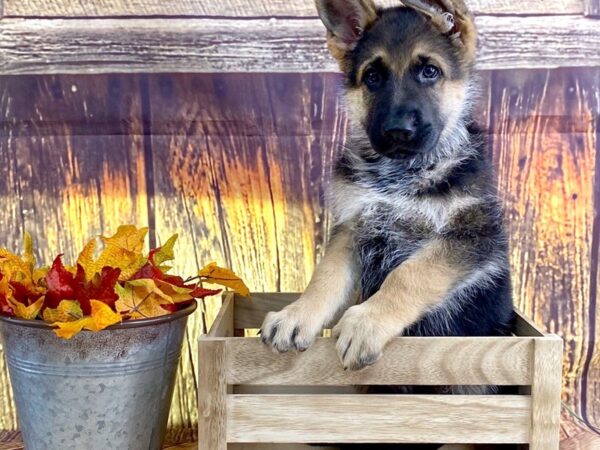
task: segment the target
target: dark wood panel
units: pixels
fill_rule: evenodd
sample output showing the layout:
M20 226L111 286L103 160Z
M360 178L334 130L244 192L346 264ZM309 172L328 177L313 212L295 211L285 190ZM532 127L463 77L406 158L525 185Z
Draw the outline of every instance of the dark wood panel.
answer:
M300 0L293 2L286 0L227 0L219 1L193 0L144 0L135 2L120 0L110 0L86 2L74 2L70 0L5 0L5 14L9 17L76 17L80 16L91 17L114 16L192 16L247 17L281 16L285 17L300 16L313 18L316 14L313 0ZM468 0L467 3L474 13L499 14L570 14L583 12L583 0L504 0L500 2L496 0ZM384 6L398 5L398 0L379 0L375 3Z
M281 19L260 18L240 20L216 18L178 18L155 20L144 18L115 18L94 20L93 25L86 19L10 19L3 19L0 28L0 74L55 73L212 72L318 72L337 71L337 65L328 53L325 44L325 30L320 20L291 18ZM478 16L476 20L481 39L478 61L479 69L532 68L588 66L600 66L600 37L598 20L578 15L562 15L546 19L535 16Z
M492 104L493 148L498 168L500 190L505 199L508 225L511 236L511 257L514 293L518 307L552 332L561 335L565 340L564 398L576 410L592 414L595 407L583 400L591 385L582 377L586 363L595 348L595 336L591 336L594 305L590 301L590 283L593 212L593 183L596 153L596 133L594 122L598 116L597 98L599 69L585 71L527 71L494 73L492 85Z

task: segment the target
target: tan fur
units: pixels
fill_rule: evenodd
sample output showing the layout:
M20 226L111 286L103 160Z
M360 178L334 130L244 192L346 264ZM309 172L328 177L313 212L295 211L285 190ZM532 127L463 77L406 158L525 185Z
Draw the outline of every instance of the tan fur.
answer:
M375 363L381 356L385 345L393 338L399 335L405 328L414 323L427 312L442 302L452 289L466 274L468 270L450 259L447 250L440 241L431 241L389 274L383 283L379 291L366 302L349 308L333 330L334 336L338 337L337 344L338 352L344 367L353 370Z
M315 338L334 317L339 310L343 309L356 300L356 296L354 290L357 271L356 263L352 255L352 243L349 231L344 230L334 236L303 295L297 301L278 312L272 312L267 315L262 327L263 336L270 336L275 327L277 331L271 342L272 347L281 352L298 349L305 349L312 344ZM294 328L298 328L296 339L299 346L289 340Z

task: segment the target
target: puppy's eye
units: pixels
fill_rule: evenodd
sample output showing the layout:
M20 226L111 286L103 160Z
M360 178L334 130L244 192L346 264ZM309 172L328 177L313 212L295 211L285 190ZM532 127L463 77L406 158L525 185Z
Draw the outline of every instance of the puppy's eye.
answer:
M369 89L374 89L378 88L381 84L383 80L383 76L379 71L374 68L369 68L365 73L363 77L363 81Z
M439 78L441 74L441 72L439 68L433 65L429 64L428 64L424 66L423 67L420 74L423 79L428 81L435 80Z

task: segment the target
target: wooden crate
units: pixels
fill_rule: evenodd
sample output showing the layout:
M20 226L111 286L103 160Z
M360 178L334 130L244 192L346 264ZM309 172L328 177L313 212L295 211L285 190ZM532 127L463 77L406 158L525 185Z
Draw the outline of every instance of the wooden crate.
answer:
M280 309L296 299L299 294L254 294L251 300L227 294L220 312L208 334L199 339L199 450L227 450L244 443L261 443L260 448L283 449L286 443L437 443L460 444L529 444L530 450L559 450L559 439L562 339L544 333L518 312L516 337L402 337L394 339L386 348L383 358L372 367L356 372L343 371L332 338L320 338L304 353L277 354L266 348L258 338L239 337L241 330L259 328L267 312ZM519 395L366 395L355 393L353 387L359 385L486 385L519 386Z

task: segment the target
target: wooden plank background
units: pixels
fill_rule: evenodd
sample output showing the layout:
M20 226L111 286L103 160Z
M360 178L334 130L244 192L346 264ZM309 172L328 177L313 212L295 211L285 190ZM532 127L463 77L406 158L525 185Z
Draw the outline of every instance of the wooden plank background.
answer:
M159 242L173 232L181 233L178 270L189 274L211 259L233 267L255 291L298 291L304 288L323 249L330 222L322 196L330 175L331 163L343 143L347 124L337 95L340 79L333 73L300 74L192 74L0 76L0 225L4 231L0 245L17 249L23 229L32 231L38 244L37 256L47 262L58 251L72 259L88 235L113 231L119 223L151 224L151 241ZM597 335L600 319L596 313L600 240L600 179L597 174L600 124L600 69L576 69L496 71L482 73L483 94L479 106L481 121L488 126L511 238L514 291L518 306L550 331L565 337L564 401L591 422L600 423L600 366ZM204 329L197 313L189 327L174 398L170 438L177 441L195 438L196 409L196 337ZM0 367L0 429L17 427L4 365ZM206 306L210 317L214 315L217 300L210 300Z

